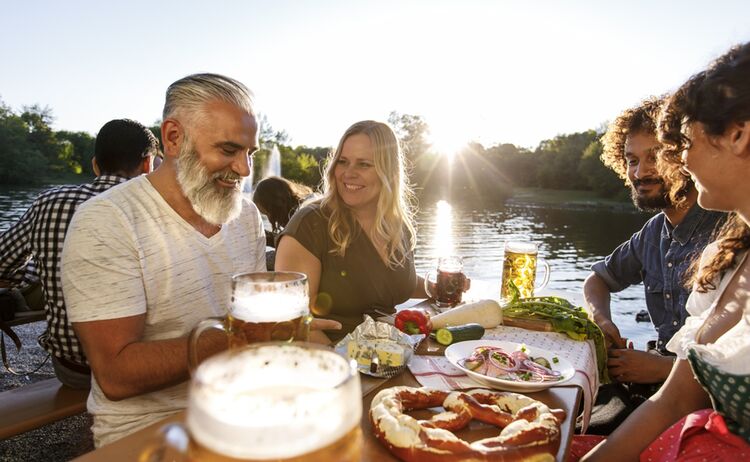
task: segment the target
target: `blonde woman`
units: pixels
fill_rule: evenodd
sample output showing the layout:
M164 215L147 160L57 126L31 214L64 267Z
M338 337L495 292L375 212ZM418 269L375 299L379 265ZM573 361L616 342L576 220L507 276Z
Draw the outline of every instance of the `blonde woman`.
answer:
M413 253L416 237L409 200L410 191L404 165L404 158L396 136L387 124L375 121L360 121L347 129L334 152L329 156L323 187L323 198L299 210L288 223L279 240L275 264L277 270L299 271L308 275L312 310L316 316L333 319L342 323L343 330L326 332L334 342L361 323L363 314L378 315L374 310L392 312L394 306L412 297L427 297L415 272Z

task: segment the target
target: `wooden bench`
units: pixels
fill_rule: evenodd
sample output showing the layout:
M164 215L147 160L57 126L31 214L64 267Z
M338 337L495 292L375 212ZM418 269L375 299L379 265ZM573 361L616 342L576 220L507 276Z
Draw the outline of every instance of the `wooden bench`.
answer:
M63 385L56 377L0 393L0 440L8 438L59 420L64 418L86 412L86 401L90 390L76 390Z

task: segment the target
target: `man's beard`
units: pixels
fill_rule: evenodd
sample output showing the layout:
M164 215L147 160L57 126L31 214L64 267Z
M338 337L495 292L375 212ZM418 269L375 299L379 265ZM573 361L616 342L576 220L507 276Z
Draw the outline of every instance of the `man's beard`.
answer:
M242 208L242 189L244 182L244 178L230 170L212 174L208 172L205 166L201 164L198 155L190 141L186 139L177 158L177 180L183 192L190 202L194 210L209 223L217 226L230 222L240 215ZM216 178L230 182L237 181L237 187L232 189L219 187L215 183Z
M638 209L649 212L660 211L670 207L673 205L670 199L664 182L662 179L654 178L649 178L642 180L636 180L631 183L631 196L634 204ZM658 184L660 188L656 195L650 196L641 196L638 191L638 186L647 184L651 185Z

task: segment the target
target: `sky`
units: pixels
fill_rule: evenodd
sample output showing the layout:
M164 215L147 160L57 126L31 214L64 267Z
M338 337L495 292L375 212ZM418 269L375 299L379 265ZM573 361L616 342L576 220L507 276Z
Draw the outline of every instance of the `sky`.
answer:
M476 141L488 147L502 142L532 148L555 135L600 128L624 109L651 95L671 91L732 45L750 40L750 1L545 1L462 0L402 1L313 0L233 1L27 1L0 0L0 100L18 112L24 105L38 104L52 108L55 129L95 133L109 119L128 117L149 125L160 119L165 89L175 80L195 72L219 72L242 81L256 93L258 109L275 129L287 131L292 145L333 146L350 124L363 119L387 120L390 111L422 116L431 128L431 140L437 149L456 149L465 142Z

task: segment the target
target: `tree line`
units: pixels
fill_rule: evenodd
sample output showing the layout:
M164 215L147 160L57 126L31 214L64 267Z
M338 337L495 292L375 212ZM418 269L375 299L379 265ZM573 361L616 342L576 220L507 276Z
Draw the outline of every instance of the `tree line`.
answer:
M438 152L429 143L429 126L421 116L392 112L388 120L403 143L410 172L410 179L420 197L449 197L453 200L488 201L501 201L510 196L514 187L535 187L551 189L587 190L608 198L626 198L628 193L620 178L602 164L600 157L602 150L599 130L560 135L542 142L533 150L506 143L487 147L471 141L451 158ZM57 131L50 128L54 118L49 107L24 106L21 111L15 111L0 101L0 184L25 185L79 177L81 182L92 178L91 160L94 149L94 135L85 132ZM261 150L255 155L254 172L255 182L260 179L270 153L269 146L276 144L281 155L281 170L284 177L314 187L319 185L324 164L331 147L290 146L287 132L276 130L261 115ZM159 123L155 123L149 128L160 137Z

